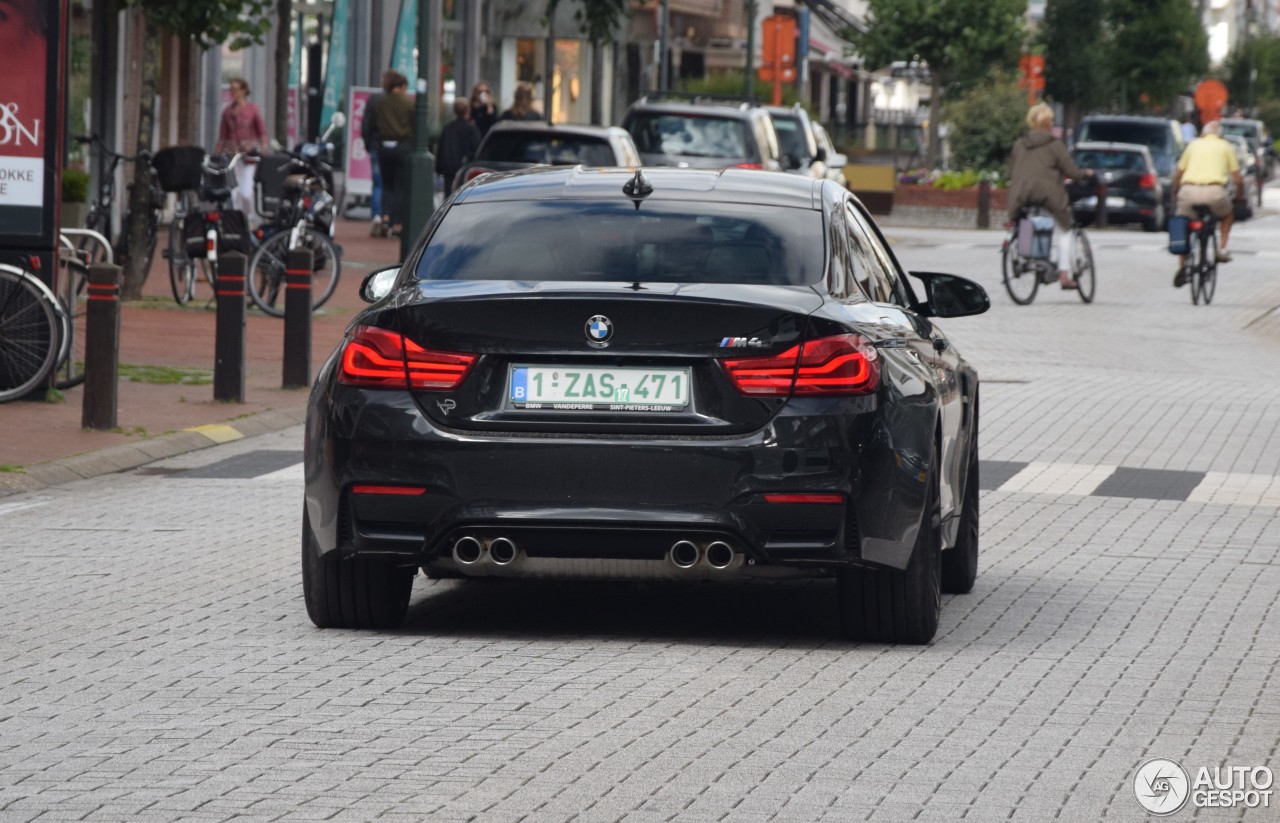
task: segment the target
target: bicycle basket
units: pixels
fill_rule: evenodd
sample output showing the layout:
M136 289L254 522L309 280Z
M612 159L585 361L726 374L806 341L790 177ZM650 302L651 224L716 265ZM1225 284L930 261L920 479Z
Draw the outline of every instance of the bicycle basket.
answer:
M1185 216L1170 216L1167 221L1169 238L1168 249L1171 254L1184 255L1189 253L1190 245L1189 218Z
M199 189L202 181L202 166L205 156L204 148L194 146L174 146L157 151L151 161L162 189L167 192L176 192Z

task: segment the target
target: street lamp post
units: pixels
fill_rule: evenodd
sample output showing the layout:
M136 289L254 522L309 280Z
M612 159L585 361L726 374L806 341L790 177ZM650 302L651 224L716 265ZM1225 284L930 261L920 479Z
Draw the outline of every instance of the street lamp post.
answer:
M435 174L434 157L429 150L430 124L429 107L433 92L428 79L430 75L429 62L434 56L431 50L431 22L436 18L440 0L427 0L419 6L418 23L418 50L415 113L415 147L410 160L410 174L408 184L406 218L402 226L400 250L401 260L407 259L410 248L432 215L434 208L434 182Z
M747 34L744 92L745 96L750 97L754 96L755 68L754 64L755 28L755 22L757 11L757 0L746 0L745 5L746 14Z
M661 0L660 4L659 25L659 55L658 88L660 92L665 93L669 91L669 37L670 19L669 0Z

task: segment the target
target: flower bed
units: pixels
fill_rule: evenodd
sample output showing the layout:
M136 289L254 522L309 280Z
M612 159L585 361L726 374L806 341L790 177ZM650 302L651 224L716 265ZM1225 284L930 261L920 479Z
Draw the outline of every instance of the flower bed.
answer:
M959 208L978 209L978 187L950 191L929 185L909 184L900 184L895 187L894 205L930 208ZM1006 211L1007 205L1007 189L993 188L991 192L991 209L993 213Z

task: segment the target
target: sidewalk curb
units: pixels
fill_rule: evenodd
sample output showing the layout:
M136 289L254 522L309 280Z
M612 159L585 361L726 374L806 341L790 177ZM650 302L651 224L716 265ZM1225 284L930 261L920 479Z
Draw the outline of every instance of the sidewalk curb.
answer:
M305 422L306 406L302 404L294 407L269 410L220 423L201 425L179 431L126 443L26 467L22 472L0 473L0 496L33 491L106 474L130 470L158 460L249 437L281 430Z

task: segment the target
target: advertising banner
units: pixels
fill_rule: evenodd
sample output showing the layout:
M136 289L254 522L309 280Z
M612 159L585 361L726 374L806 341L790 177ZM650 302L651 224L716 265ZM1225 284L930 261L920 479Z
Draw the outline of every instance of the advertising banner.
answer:
M347 131L349 138L345 143L345 193L346 197L368 195L372 193L372 173L369 152L361 137L363 124L369 100L383 90L376 87L351 87L348 103L349 121Z
M56 190L60 176L60 151L61 53L65 0L5 0L0 5L0 248L47 251L55 247L60 194Z
M417 14L418 4L417 0L402 0L401 6L394 37L391 67L412 80L417 77L416 48L417 44Z
M300 93L297 87L291 86L286 91L286 105L287 109L286 122L287 133L285 142L285 146L291 149L299 144L299 137L300 111L299 107Z
M322 105L319 127L321 134L327 129L333 115L338 109L342 95L347 86L348 20L350 16L350 0L335 0L334 4L326 70L323 88Z

